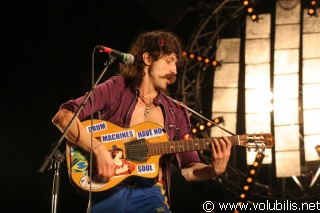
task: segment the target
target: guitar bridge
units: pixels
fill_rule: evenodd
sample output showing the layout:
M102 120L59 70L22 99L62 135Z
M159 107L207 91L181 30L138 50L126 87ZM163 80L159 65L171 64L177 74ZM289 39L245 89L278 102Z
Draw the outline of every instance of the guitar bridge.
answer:
M124 144L125 148L126 160L130 161L141 162L147 162L148 147L144 138L140 139L131 141Z

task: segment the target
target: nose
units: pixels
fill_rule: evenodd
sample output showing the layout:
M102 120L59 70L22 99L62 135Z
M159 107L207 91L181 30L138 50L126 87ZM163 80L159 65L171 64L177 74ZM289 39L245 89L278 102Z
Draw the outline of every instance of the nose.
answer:
M170 73L176 75L177 75L177 66L176 65L172 65L172 67L170 69Z

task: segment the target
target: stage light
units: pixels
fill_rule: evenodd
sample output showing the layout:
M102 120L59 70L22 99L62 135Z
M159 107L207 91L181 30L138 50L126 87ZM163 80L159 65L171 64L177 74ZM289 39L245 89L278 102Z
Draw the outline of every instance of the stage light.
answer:
M212 122L207 121L209 122L207 122L207 127L212 127L213 126Z
M215 126L216 125L221 123L225 121L224 120L222 116L220 117L218 117L214 118L211 122L209 119L206 123L202 122L204 123L198 123L194 125L191 129L191 131L193 134L197 134L196 133L204 131Z
M192 128L192 133L194 134L198 132L197 128Z
M313 16L317 15L317 11L318 5L319 2L316 0L310 0L309 3L307 11L308 11L308 15Z
M256 178L258 171L258 170L261 166L262 163L261 163L264 157L264 154L259 152L257 154L254 162L251 166L249 170L248 175L246 181L247 182L243 185L243 189L241 193L240 198L243 200L241 201L245 201L248 199L244 199L248 197L249 197L251 189L251 185L253 184L255 176Z
M202 123L199 127L199 130L202 131L206 128L205 127Z
M218 117L214 118L213 122L216 124L219 124L224 122L224 118L222 117Z
M220 65L220 63L218 61L214 60L213 59L212 64L215 68L216 67Z
M251 2L248 0L244 0L243 2L243 6L244 5L247 12L249 14L252 21L257 21L259 18L257 14L255 12L254 5L252 4L252 0Z
M250 175L253 175L257 172L253 169L250 170Z
M207 57L206 58L200 55L198 55L194 53L190 53L186 51L184 51L183 50L182 55L187 57L192 60L196 60L196 61L210 65L210 64L215 67L217 67L221 65L220 62L214 59L211 59Z
M250 16L252 21L257 21L258 20L258 16L255 14L253 14Z

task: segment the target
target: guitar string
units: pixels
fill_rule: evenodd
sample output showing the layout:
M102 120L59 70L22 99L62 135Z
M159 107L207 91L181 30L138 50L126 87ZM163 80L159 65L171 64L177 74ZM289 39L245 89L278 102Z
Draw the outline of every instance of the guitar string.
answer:
M183 150L184 152L186 147L192 146L195 147L195 146L200 147L200 149L207 147L205 139L198 139L197 143L199 145L195 145L196 143L193 141L189 140L185 140L177 141L169 143L160 142L152 143L148 145L152 150L151 153L155 153L153 152L159 153L161 152L160 149L165 150L168 152L167 150L172 150L171 146L172 147L173 147L174 152L176 152L176 150L180 151ZM134 145L130 145L130 153L135 154L137 154L141 152L141 150L148 150L147 147L148 146ZM181 146L181 142L184 143L185 145L182 144L182 146ZM185 151L189 151L189 149L188 149ZM177 143L179 143L180 141L180 144Z

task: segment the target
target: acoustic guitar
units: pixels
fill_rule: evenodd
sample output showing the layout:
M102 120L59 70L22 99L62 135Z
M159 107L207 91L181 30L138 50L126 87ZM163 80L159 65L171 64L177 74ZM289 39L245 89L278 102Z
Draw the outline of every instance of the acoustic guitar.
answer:
M162 155L191 151L202 150L210 150L211 142L212 138L199 138L185 140L169 141L165 129L158 124L153 122L145 122L129 128L123 128L107 121L95 119L94 121L89 120L83 121L82 124L88 132L92 133L93 137L97 138L102 142L104 147L111 152L115 163L115 172L108 182L99 182L92 174L90 179L89 153L83 151L81 148L77 147L71 142L67 141L66 146L66 155L69 177L73 186L83 195L88 195L89 190L94 194L106 194L120 185L133 180L138 180L147 185L153 185L159 171L159 160ZM266 148L271 148L274 144L274 140L271 134L262 134L248 134L232 136L227 136L231 142L233 146L243 146L247 148L262 151Z

